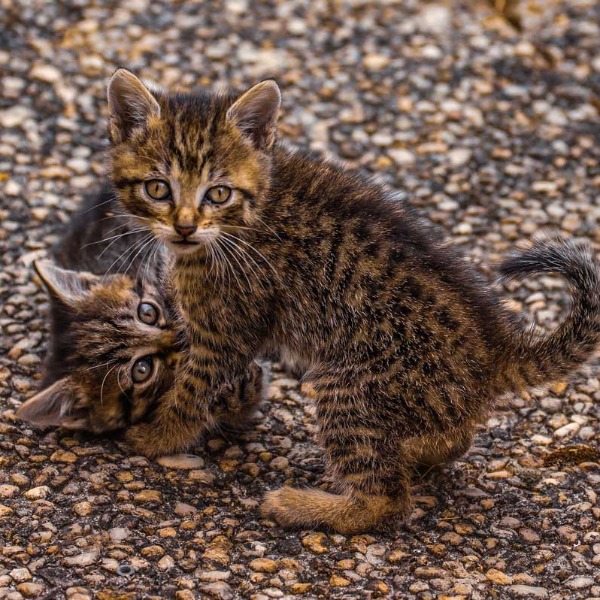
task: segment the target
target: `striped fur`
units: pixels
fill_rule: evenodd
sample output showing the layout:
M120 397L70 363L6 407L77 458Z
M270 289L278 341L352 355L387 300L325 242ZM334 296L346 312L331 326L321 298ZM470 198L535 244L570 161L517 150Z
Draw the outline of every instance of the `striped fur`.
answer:
M37 269L50 295L51 307L51 331L44 377L40 391L19 408L17 416L38 425L51 425L102 433L122 429L149 418L157 400L173 386L175 366L181 352L185 352L187 343L173 310L169 286L163 284L161 271L168 269L168 262L148 232L132 226L117 209L112 191L104 188L100 193L90 196L53 252L54 263L38 262ZM262 397L262 369L253 361L248 372L236 384L223 386L215 402L211 419L212 425L237 430L244 426ZM152 374L146 382L135 383L130 376L136 361L142 358L152 360ZM158 309L159 319L155 325L144 324L138 317L138 306L143 302L150 302Z
M306 364L316 395L317 418L331 473L337 483L336 493L285 488L267 493L263 513L285 526L327 526L346 534L367 529L395 515L407 516L411 505L409 487L411 468L420 463L444 463L468 449L476 422L481 422L499 394L530 382L547 382L567 372L589 357L599 338L597 303L588 298L598 292L598 267L590 255L566 244L547 245L529 256L530 262L514 260L506 271L525 274L554 265L578 286L580 300L573 306L583 330L575 334L570 316L559 337L546 338L543 369L537 367L538 346L504 309L494 290L479 278L455 250L438 242L424 225L389 189L372 179L319 156L293 151L272 142L277 108L271 82L241 96L153 91L157 105L144 123L124 131L114 131L128 109L128 99L142 83L127 75L127 95L111 95L111 170L124 210L139 218L150 219L152 231L170 247L176 258L173 279L179 310L188 327L190 350L177 369L176 387L160 401L151 423L132 428L128 438L136 450L152 456L186 448L208 421L215 391L224 381L239 377L255 355L274 347ZM173 192L168 201L155 202L144 192L144 181L159 176ZM215 207L204 193L213 186L226 186L233 191L228 202ZM178 245L177 227L184 222L197 228L193 244ZM249 112L257 110L257 93L265 103L250 136L244 106L250 94ZM570 257L595 277L571 277ZM528 370L521 379L500 374ZM563 260L543 262L552 251ZM122 69L116 73L110 86L124 77Z

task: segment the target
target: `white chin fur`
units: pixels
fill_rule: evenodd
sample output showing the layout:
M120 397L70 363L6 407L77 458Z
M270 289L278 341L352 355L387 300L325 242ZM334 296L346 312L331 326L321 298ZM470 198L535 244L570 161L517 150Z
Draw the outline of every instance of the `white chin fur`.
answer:
M167 246L171 252L175 254L180 256L193 254L198 252L204 248L204 243L192 244L177 244L167 240Z

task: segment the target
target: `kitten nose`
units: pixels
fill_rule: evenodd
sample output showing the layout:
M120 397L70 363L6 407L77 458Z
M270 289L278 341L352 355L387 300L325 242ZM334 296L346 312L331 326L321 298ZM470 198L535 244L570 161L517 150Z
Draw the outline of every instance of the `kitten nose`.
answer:
M191 235L197 230L197 226L193 224L174 224L174 228L178 234L185 238L186 237Z

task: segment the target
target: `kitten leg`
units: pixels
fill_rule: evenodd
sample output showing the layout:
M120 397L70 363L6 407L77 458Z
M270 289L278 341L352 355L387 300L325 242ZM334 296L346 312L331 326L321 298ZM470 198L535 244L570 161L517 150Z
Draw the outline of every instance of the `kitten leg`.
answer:
M343 534L352 534L371 529L380 524L385 517L397 517L407 505L402 500L385 495L362 494L355 490L343 495L334 494L313 488L299 489L286 486L267 493L261 508L263 515L274 520L283 527L310 529L323 526Z
M418 437L405 442L404 446L407 453L417 468L422 467L431 468L445 465L463 456L471 446L475 432L476 424L472 422L467 422L461 427L452 429L443 433L432 434Z
M334 397L325 402L322 391L317 403L317 414L321 427L321 435L329 460L329 471L334 478L341 493L335 494L315 489L297 489L286 487L267 493L262 508L263 514L283 526L311 528L323 526L345 534L355 533L371 529L379 524L386 518L406 518L411 511L409 462L402 454L397 432L391 430L379 421L379 417L374 410L351 409L360 405L360 401L343 399L339 391L333 391Z

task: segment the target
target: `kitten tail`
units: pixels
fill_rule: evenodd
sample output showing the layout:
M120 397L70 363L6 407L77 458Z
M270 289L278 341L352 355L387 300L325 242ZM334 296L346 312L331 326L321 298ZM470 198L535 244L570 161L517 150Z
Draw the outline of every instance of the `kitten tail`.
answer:
M505 347L500 350L498 377L500 392L515 391L528 387L537 387L565 377L575 368L590 358L600 341L600 268L589 246L558 238L537 240L532 247L507 259L499 268L503 281L520 280L527 276L544 273L560 275L567 280L573 295L571 308L566 318L555 331L548 335L539 337L530 330L521 330L515 335L509 332Z

